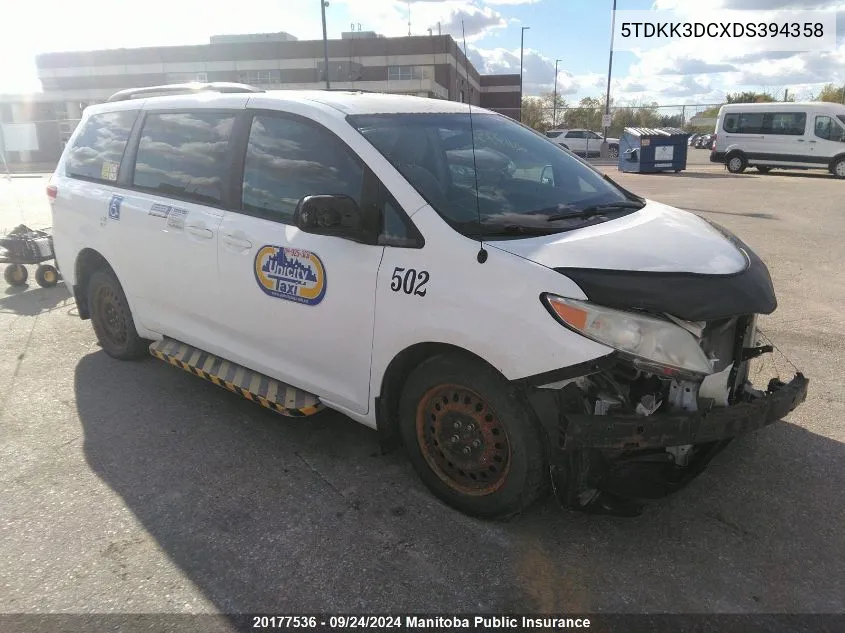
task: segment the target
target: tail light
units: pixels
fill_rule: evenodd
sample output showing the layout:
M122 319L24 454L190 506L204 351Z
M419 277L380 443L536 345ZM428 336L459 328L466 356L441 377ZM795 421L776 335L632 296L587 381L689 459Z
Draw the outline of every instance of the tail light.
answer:
M715 133L712 137L711 151L712 150L714 150L715 152L716 146L717 135Z
M55 200L57 196L58 190L56 185L48 185L46 188L46 192L48 197L51 201Z

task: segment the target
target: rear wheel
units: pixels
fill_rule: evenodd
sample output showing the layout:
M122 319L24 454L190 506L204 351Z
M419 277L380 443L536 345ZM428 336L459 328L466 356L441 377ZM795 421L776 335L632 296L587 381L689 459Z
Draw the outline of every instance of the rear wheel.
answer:
M831 168L831 172L838 178L845 178L845 158L840 158Z
M88 307L95 333L99 342L107 354L117 359L126 360L137 359L148 355L148 342L138 336L127 300L119 282L113 273L102 270L93 273L88 283Z
M618 158L619 154L619 150L618 146L614 145L611 145L608 149L608 156L611 158Z
M27 268L21 264L9 264L4 271L4 280L11 286L21 286L26 283L28 276Z
M726 164L728 171L732 173L740 173L744 172L747 166L746 158L740 154L735 154L728 156Z
M757 171L763 174L767 174L771 171L771 167L765 166L756 166Z
M548 468L541 434L530 415L504 378L484 363L454 355L433 357L419 365L407 379L400 401L400 432L412 465L428 488L445 503L470 515L488 518L501 518L518 513L537 499L544 490Z

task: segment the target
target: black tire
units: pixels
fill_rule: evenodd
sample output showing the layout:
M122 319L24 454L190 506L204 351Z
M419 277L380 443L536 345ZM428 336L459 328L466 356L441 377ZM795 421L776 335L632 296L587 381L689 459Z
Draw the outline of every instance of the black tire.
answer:
M411 462L423 482L442 501L467 514L484 518L503 518L519 513L538 499L545 490L548 477L548 467L541 430L507 381L493 369L479 361L455 355L444 355L428 359L418 366L407 379L400 399L399 414L399 430Z
M831 167L831 173L837 178L841 179L845 178L845 158L839 158Z
M610 145L608 149L608 156L611 158L618 158L619 154L619 149L618 145Z
M726 159L726 166L729 172L737 174L744 172L747 166L747 162L745 158L742 154L737 153L729 155Z
M59 280L59 273L56 267L48 264L42 264L36 269L35 278L36 281L41 287L46 288L55 287Z
M138 336L127 300L119 282L111 271L99 270L94 272L88 282L88 307L93 327L99 343L108 355L121 360L133 360L148 356L148 342Z
M23 264L8 264L4 271L4 280L11 286L22 286L26 284L28 276L28 270Z
M766 174L770 172L772 168L768 166L756 166L757 171L762 174Z

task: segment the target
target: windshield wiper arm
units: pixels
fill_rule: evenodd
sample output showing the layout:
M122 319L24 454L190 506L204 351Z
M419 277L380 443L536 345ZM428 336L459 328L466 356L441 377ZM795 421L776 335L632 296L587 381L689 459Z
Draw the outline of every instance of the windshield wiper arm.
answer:
M561 213L548 216L546 221L554 221L571 218L582 218L600 214L605 211L611 211L617 209L640 209L644 207L644 203L632 201L619 201L617 202L593 205L574 211L567 213Z

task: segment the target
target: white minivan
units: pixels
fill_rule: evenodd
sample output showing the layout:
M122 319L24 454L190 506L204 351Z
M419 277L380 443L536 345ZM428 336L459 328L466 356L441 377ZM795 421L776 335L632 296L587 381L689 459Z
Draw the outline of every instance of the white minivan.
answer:
M346 92L261 91L248 86L212 86L151 98L148 90L125 91L86 110L50 182L56 257L83 319L90 319L102 350L117 359L137 359L150 354L286 415L306 418L328 407L378 431L386 448L401 442L424 483L445 502L475 516L500 517L518 513L550 489L573 507L596 512L637 513L641 494L631 490L633 469L648 469L649 493L671 491L694 476L733 436L783 418L806 397L807 380L802 374L755 389L748 380L750 359L772 350L758 343L755 315L772 313L776 300L768 270L754 252L728 231L691 214L635 195L534 131L502 115L453 102L405 96Z
M741 173L749 166L753 166L763 174L774 168L803 169L826 169L839 178L845 178L845 105L825 102L807 103L770 103L730 104L722 106L719 112L711 154L711 161L725 164L731 173Z

